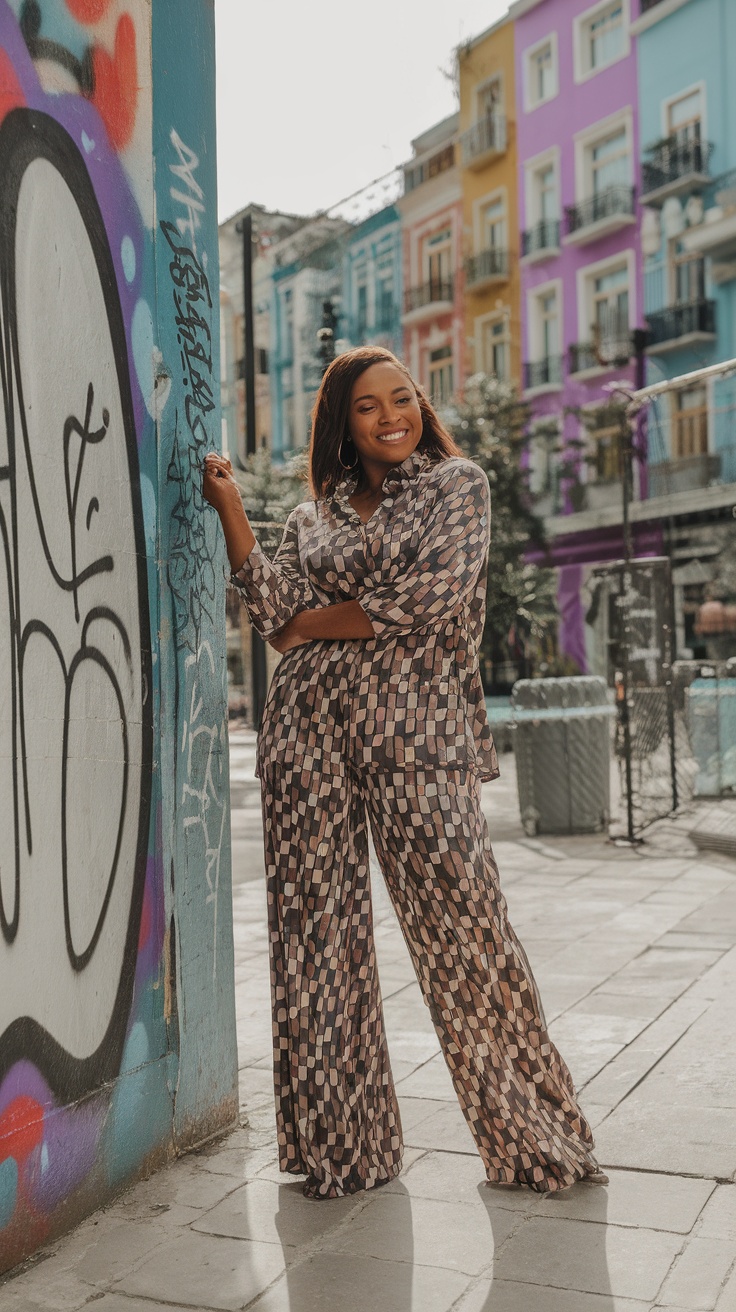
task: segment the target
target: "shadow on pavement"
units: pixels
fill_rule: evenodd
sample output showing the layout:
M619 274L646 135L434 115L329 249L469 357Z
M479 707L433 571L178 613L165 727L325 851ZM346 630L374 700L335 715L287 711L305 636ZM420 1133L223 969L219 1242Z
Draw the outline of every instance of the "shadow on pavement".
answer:
M555 1197L543 1201L544 1215L538 1206L526 1216L510 1237L506 1239L506 1218L497 1208L499 1192L481 1184L478 1189L494 1232L494 1257L492 1287L486 1301L477 1305L477 1312L615 1312L606 1248L607 1189L582 1183L572 1188L589 1192L585 1222L555 1219ZM566 1192L560 1198L570 1199L570 1193Z
M293 1233L286 1207L276 1214L276 1226L284 1252L288 1312L313 1312L317 1309L349 1309L356 1312L426 1312L428 1291L419 1289L414 1300L414 1247L410 1196L404 1187L394 1183L391 1195L379 1188L355 1197L355 1208L350 1210L347 1198L344 1216L331 1231L323 1233L313 1256L301 1257L298 1265L294 1265ZM280 1187L279 1194L292 1193L301 1186L291 1184ZM318 1209L324 1204L313 1200L303 1206ZM269 1306L267 1296L261 1305L266 1312ZM373 1207L378 1202L389 1205ZM285 1306L280 1300L279 1312Z

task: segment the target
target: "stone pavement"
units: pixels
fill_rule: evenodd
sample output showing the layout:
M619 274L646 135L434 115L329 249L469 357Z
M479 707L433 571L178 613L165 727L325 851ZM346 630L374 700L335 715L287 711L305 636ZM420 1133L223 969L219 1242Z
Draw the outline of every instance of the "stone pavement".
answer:
M486 786L485 803L510 911L537 975L554 1037L570 1065L596 1130L599 1159L610 1168L610 1188L580 1185L556 1199L489 1189L458 1107L379 873L374 879L375 927L389 1041L407 1144L404 1172L396 1182L369 1194L322 1203L304 1201L298 1182L283 1183L276 1166L270 1068L269 993L259 802L253 771L253 735L240 731L232 740L235 938L242 1128L137 1185L0 1288L1 1312L142 1312L247 1308L253 1312L652 1312L736 1311L736 861L702 852L669 830L635 853L596 837L526 840L518 820L512 755L502 757L503 781Z

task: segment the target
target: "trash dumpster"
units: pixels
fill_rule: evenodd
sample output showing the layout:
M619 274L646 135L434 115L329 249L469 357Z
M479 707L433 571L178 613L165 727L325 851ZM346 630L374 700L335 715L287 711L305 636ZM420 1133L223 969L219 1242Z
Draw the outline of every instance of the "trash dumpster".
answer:
M594 676L572 677L517 681L512 692L517 778L521 820L527 834L573 834L605 830L610 820L611 719L616 715L605 680Z
M697 769L694 785L694 796L699 797L717 797L736 788L736 678L725 678L702 677L694 679L686 693L687 723L691 746Z

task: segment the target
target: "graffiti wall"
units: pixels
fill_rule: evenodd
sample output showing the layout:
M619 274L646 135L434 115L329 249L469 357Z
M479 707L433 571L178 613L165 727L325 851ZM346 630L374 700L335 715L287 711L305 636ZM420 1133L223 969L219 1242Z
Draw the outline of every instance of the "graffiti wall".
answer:
M216 205L214 174L214 38L211 0L156 0L111 0L0 0L0 830L0 1272L139 1173L232 1121L236 1109L223 625L223 579L214 525L198 490L202 454L219 443L217 324Z

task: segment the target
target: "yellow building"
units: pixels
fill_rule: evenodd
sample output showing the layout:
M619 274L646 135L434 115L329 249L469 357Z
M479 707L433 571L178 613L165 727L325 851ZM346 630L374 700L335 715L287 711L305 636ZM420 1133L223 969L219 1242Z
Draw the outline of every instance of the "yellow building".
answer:
M520 283L518 261L518 199L515 104L514 24L506 18L464 45L458 51L460 99L460 158L463 200L467 373L484 372L521 385Z

